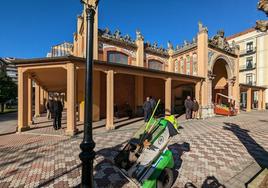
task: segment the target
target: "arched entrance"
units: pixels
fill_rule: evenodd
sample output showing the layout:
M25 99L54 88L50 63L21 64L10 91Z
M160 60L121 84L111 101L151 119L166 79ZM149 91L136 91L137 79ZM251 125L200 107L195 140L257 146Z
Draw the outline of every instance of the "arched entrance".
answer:
M222 58L220 58L216 60L213 66L212 71L214 78L212 81L212 102L215 103L219 103L226 104L228 103L228 99L224 98L220 101L215 101L216 99L216 93L220 93L224 95L229 96L229 86L228 81L230 78L231 77L230 73L230 69L228 63Z

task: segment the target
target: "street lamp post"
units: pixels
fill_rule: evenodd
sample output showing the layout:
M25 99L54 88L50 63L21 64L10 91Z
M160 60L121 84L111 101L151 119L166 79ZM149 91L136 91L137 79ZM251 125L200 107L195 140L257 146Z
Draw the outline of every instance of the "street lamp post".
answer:
M80 144L81 152L79 155L80 159L82 162L82 170L81 183L81 187L86 188L93 188L93 161L95 157L94 146L95 148L95 143L93 139L92 132L92 113L93 109L92 102L93 96L92 98L93 89L92 85L93 81L93 40L94 22L94 18L96 10L98 4L98 0L95 1L95 6L88 3L88 0L80 0L86 7L86 14L87 26L86 37L87 41L86 48L86 74L85 79L86 77L85 84L85 102L84 131L84 135L82 143Z

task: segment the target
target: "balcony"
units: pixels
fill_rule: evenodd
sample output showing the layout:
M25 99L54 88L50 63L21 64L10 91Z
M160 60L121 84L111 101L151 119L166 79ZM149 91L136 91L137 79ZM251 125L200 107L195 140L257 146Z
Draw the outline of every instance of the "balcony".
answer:
M245 85L246 84L249 85L256 86L256 81L246 81Z
M253 47L253 48L240 51L240 56L251 55L255 53L256 53L256 47Z
M242 65L239 67L239 70L240 72L244 71L248 71L252 70L256 68L256 63L252 64Z

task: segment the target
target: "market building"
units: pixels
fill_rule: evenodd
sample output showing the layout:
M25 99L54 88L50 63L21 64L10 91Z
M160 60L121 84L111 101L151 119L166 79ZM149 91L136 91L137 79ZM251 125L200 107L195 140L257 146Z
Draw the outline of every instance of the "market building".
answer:
M183 110L184 99L189 95L197 99L200 105L199 115L203 118L214 116L215 94L220 93L236 101L235 108L239 110L240 93L239 70L240 53L236 43L229 44L224 35L224 31L220 31L212 38L208 38L208 29L199 22L197 35L193 37L192 41L185 41L183 45L174 47L169 41L167 48L160 47L155 43L144 42L144 37L140 31L136 31L136 38L132 40L129 35L121 35L119 29L113 33L107 29L98 29L98 20L96 15L94 35L94 57L93 94L93 120L97 121L106 118L106 129L114 129L114 116L124 113L126 105L132 109L134 115L140 115L145 97L150 96L161 100L163 113L168 114L180 114ZM85 11L77 19L77 31L74 35L73 49L71 55L65 56L18 60L16 61L18 68L18 132L28 129L34 115L38 116L44 109L49 93L55 92L63 94L67 113L67 125L66 134L73 136L76 132L76 122L84 119L85 54L86 44L86 24ZM264 87L253 87L244 84L243 89L249 93L255 90L259 93L259 110L264 109ZM31 98L33 94L32 82L35 81L35 107L34 111ZM248 95L248 112L251 108L252 95Z

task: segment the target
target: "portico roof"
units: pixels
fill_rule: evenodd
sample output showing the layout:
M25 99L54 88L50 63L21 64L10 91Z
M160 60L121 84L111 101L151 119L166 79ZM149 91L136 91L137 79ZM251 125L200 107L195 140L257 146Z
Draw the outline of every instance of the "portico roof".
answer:
M188 75L170 72L159 70L150 69L148 68L122 64L109 62L110 63L108 63L104 61L94 60L94 68L95 70L104 71L113 70L117 73L119 73L137 75L153 77L162 78L171 78L175 80L179 80L189 82L197 82L205 79L205 78L197 76ZM86 67L84 65L87 59L83 58L74 56L70 55L71 56L53 57L37 58L27 59L23 59L15 60L12 62L16 63L17 67L21 67L38 68L39 66L46 65L56 65L60 64L63 65L70 62L77 63L81 65L81 69L82 68Z
M247 84L243 84L241 83L239 84L242 89L246 89L251 88L254 90L258 90L263 89L264 90L268 88L260 86L259 86Z

